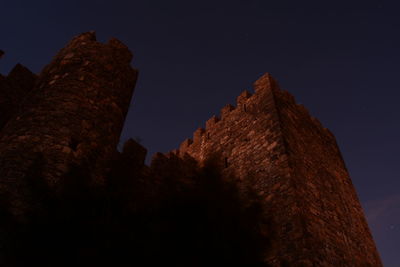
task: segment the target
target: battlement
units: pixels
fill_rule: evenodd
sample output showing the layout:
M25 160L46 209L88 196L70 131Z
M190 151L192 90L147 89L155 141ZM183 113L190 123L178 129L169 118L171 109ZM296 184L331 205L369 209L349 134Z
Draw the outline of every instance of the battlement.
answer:
M133 55L126 46L114 38L104 44L97 42L95 32L86 32L72 39L37 76L19 64L6 76L0 75L0 182L0 197L8 201L12 214L19 219L28 214L32 204L29 200L28 191L31 168L39 159L43 159L40 175L56 193L71 165L87 168L92 183L98 185L112 185L119 188L148 183L147 187L138 187L129 192L145 191L146 195L165 193L155 187L170 183L192 185L198 171L212 160L212 169L236 184L238 190L245 193L249 188L256 193L262 207L262 220L258 222L261 233L270 231L262 221L270 221L274 233L270 240L271 246L262 256L263 262L271 266L382 266L360 204L334 137L329 131L286 91L280 89L278 84L267 72L253 83L253 93L245 90L236 99L235 105L228 104L193 133L193 137L182 142L179 148L168 153L155 153L150 166L143 164L147 150L134 140L127 140L121 153L116 150L137 78L137 71L130 66Z
M179 150L173 152L174 156L185 157L190 156L202 164L210 158L216 158L222 171L227 175L232 175L238 179L239 184L244 181L250 182L263 198L278 223L276 231L281 240L275 240L279 248L281 259L278 259L274 253L266 260L274 266L279 266L285 262L303 262L307 267L310 262L316 262L315 255L325 255L317 261L322 266L334 266L333 259L337 260L337 264L354 261L354 266L360 266L367 262L373 263L372 266L380 266L380 262L358 200L339 150L334 136L302 105L297 103L294 97L286 91L280 89L276 81L267 72L253 84L254 94L246 90L237 97L236 106L228 104L222 108L220 114L207 120L204 128L197 129L191 139L187 139L180 145ZM299 248L303 248L303 253L293 258L293 252L288 244L294 244ZM336 219L345 217L346 211L354 209L350 221ZM360 222L357 226L351 223L351 219ZM346 236L353 241L343 240L341 236ZM326 249L333 246L337 248L334 250ZM334 233L326 229L335 229ZM375 251L375 253L365 253L368 251ZM308 226L304 229L303 222Z
M198 128L192 135L194 136L183 141L179 147L179 150L173 153L180 154L188 153L191 154L201 154L201 148L205 143L210 142L214 139L220 139L220 133L231 127L235 128L235 124L244 118L251 119L253 124L257 120L259 116L271 116L264 107L265 107L265 100L268 96L273 96L272 102L277 97L278 97L287 103L295 106L297 110L309 118L313 125L320 130L326 131L332 138L334 138L328 129L324 128L318 119L312 116L304 106L296 103L295 97L288 92L280 89L276 81L272 78L270 74L266 73L253 84L253 93L251 93L247 90L243 91L236 99L236 106L229 104L226 105L221 109L220 114L213 116L205 122L205 127Z

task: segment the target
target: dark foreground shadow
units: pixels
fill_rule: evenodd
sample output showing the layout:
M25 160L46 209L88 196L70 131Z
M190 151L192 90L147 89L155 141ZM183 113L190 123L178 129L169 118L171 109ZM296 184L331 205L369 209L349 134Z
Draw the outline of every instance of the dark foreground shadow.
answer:
M109 174L107 186L91 186L89 171L82 167L72 166L60 190L56 191L50 189L41 177L41 165L36 163L29 179L30 201L36 204L27 216L28 220L23 223L16 220L7 212L6 201L2 201L1 214L1 266L267 266L262 263L263 256L269 248L269 237L265 231L269 226L260 201L249 189L245 197L239 191L236 185L228 179L223 179L217 167L211 163L185 177L181 172L177 178L170 174L162 175L156 179L148 179L144 181L141 177L130 177L120 165L117 170Z

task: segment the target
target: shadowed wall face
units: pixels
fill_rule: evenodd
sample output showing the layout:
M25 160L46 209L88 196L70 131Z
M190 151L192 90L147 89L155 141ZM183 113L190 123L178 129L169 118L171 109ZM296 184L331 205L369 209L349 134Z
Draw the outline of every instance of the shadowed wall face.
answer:
M27 170L34 161L38 154L43 154L45 165L43 174L49 184L55 186L60 183L59 179L67 170L70 163L85 164L89 167L93 181L102 183L107 160L111 157L118 142L133 91L137 76L137 72L129 66L132 56L127 47L114 38L106 44L97 43L94 33L85 33L76 37L63 49L58 53L50 64L46 66L39 76L35 86L22 102L19 110L1 131L0 148L0 158L1 193L9 196L16 213L24 209L24 202L21 198L22 194L17 188L23 186Z
M32 90L38 77L29 70L23 66L18 63L7 76L3 76L0 74L0 127L1 130L13 114L14 115L16 113L19 106L28 93ZM0 59L1 57L1 51L0 53Z

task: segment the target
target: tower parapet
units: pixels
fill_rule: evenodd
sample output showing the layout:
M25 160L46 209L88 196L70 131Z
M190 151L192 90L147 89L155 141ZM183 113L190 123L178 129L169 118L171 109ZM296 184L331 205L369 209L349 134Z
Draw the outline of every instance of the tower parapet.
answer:
M108 173L107 183L113 196L123 193L122 199L131 200L131 196L148 198L157 201L156 194L164 193L171 183L175 183L177 190L186 190L186 185L194 186L197 175L207 163L230 181L234 180L243 194L250 187L249 192L256 192L262 203L262 220L254 222L262 235L272 230L271 245L262 257L268 266L382 266L360 204L333 134L328 130L287 92L280 89L277 83L269 74L265 74L254 83L254 94L244 90L237 98L236 105L227 105L221 109L220 115L211 118L177 149L165 155L160 153L155 155L150 166L144 164L146 149L132 139L126 142L122 153L116 151L117 146L137 77L137 71L130 67L132 55L125 45L113 38L106 44L98 43L93 32L78 35L62 49L38 77L18 64L7 77L0 76L0 119L0 203L6 199L13 214L21 219L30 210L29 193L30 179L42 178L32 175L32 166L40 165L40 174L55 192L61 186L71 164L84 167L93 183L102 185Z
M85 163L89 167L93 182L102 183L108 159L110 159L117 145L133 91L137 76L137 71L131 68L130 63L132 56L128 48L116 39L111 39L107 44L97 43L94 31L80 35L72 39L54 58L51 63L44 68L26 99L14 116L1 130L0 149L0 193L9 199L15 214L22 214L27 204L19 188L23 188L29 166L34 162L38 154L44 155L43 175L50 186L57 186L71 163L80 165Z

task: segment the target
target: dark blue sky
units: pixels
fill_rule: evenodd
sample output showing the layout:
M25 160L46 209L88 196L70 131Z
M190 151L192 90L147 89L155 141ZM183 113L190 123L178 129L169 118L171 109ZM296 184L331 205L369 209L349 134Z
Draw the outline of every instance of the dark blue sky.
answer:
M262 73L269 72L279 81L281 87L289 91L316 117L335 134L365 211L380 253L386 267L400 267L400 181L399 172L400 152L399 97L400 32L399 5L394 1L270 1L266 0L194 1L119 1L84 1L21 1L1 1L0 8L0 46L6 53L0 64L0 72L6 74L18 61L38 73L74 35L94 29L101 42L115 36L128 45L134 54L133 65L141 71L122 138L140 137L151 155L157 151L165 152L175 148L196 129L227 103L235 103L236 96L245 89L251 89L251 85Z

